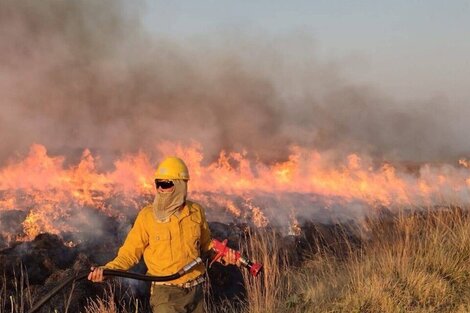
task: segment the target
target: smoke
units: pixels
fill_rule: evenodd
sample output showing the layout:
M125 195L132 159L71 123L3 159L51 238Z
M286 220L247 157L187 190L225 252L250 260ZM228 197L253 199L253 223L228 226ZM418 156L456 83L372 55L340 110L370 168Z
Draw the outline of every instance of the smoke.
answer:
M337 67L316 57L314 43L302 36L277 39L228 33L179 41L153 36L140 24L143 5L129 4L119 1L0 0L0 143L0 161L16 153L24 153L32 143L43 143L51 152L75 155L84 148L99 150L101 155L111 155L140 150L152 152L159 141L177 141L181 143L200 142L209 158L218 154L220 150L246 150L251 155L267 162L286 158L291 145L341 152L352 151L368 153L380 159L424 161L438 161L459 156L470 150L470 143L465 137L466 124L460 107L439 99L425 99L418 103L400 103L381 94L371 87L358 85L344 78Z

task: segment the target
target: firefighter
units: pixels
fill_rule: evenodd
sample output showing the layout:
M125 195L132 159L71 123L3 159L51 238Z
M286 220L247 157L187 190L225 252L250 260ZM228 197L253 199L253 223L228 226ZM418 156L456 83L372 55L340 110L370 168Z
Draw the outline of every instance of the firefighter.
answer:
M195 259L211 250L211 235L202 206L195 202L187 200L187 184L190 178L187 166L181 159L174 157L168 157L158 165L154 178L157 191L153 203L146 206L139 212L132 228L114 260L101 267L92 267L88 279L94 282L103 282L103 268L127 270L139 262L142 256L148 269L148 275L161 276L173 274ZM203 312L203 291L202 284L205 279L205 264L200 264L185 275L173 281L152 283L150 301L153 313L171 313L175 312L196 313ZM222 264L237 264L234 250L230 250L226 257L222 259Z

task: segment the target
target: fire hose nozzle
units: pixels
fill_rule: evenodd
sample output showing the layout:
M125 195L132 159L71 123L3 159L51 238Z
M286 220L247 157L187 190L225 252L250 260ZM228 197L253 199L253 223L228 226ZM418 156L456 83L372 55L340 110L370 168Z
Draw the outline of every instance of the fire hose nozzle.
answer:
M243 257L240 257L240 261L241 265L242 265L248 269L249 269L251 275L255 277L259 274L263 267L264 266L260 263L255 263Z
M237 261L240 261L240 263L243 267L247 268L252 276L256 277L264 266L260 263L256 263L241 255L240 251L235 251L235 256ZM214 257L209 266L211 266L214 262L219 260L223 257L228 253L227 239L221 242L213 238L212 243L213 249L216 253L215 257Z

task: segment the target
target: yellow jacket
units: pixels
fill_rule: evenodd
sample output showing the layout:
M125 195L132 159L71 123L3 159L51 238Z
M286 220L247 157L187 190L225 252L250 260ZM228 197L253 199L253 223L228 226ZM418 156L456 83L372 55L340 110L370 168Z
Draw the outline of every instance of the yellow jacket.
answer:
M114 260L106 264L104 268L126 270L138 263L143 254L149 275L162 276L173 274L201 255L201 252L207 252L211 247L211 235L202 206L194 202L186 201L184 208L177 214L173 214L167 222L158 222L154 216L152 205L145 206L139 213L132 228ZM205 264L200 264L185 275L168 283L181 284L194 279L205 272Z

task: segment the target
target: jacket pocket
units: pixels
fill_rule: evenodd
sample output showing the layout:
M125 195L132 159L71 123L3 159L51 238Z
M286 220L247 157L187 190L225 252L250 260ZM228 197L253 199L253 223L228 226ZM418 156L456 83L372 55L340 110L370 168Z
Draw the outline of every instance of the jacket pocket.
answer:
M154 254L157 259L156 261L161 267L165 267L172 263L173 257L172 253L171 240L171 235L169 230L164 228L159 228L161 229L157 229L153 237L154 238L150 238L150 244L154 250Z

